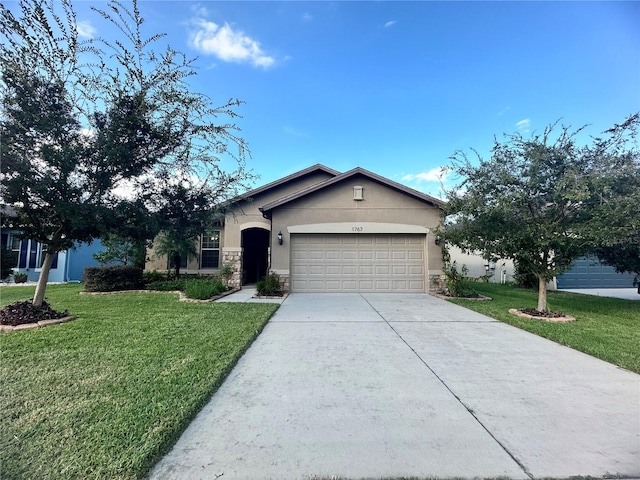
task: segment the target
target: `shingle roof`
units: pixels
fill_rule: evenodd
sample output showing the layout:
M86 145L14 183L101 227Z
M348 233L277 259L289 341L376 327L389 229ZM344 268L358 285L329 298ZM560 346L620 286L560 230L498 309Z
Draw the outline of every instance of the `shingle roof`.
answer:
M362 175L381 184L408 195L431 204L439 208L444 207L444 202L436 198L405 186L381 176L360 167L356 168L336 176L323 182L310 186L264 205L259 209L263 214L287 203L347 179L356 175Z

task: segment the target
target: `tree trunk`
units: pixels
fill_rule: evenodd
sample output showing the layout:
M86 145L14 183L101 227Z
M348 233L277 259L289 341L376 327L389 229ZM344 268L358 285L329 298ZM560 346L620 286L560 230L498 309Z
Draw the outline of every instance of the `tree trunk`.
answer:
M539 274L538 277L538 297L537 310L541 312L547 312L547 295L546 280L544 276Z
M56 253L47 252L45 257L37 284L34 297L32 302L33 306L37 307L41 307L44 300L45 291L47 286L48 279L51 267L55 254Z
M173 257L175 273L175 278L179 280L180 271L181 257L180 253L175 252Z

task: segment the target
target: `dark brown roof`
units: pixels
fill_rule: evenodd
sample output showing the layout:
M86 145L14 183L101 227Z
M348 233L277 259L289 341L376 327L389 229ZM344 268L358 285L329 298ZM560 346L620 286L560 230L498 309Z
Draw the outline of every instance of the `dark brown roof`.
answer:
M357 167L349 171L338 175L325 181L308 187L269 203L262 206L259 210L266 213L282 205L342 181L356 175L362 175L381 184L433 205L439 208L443 208L444 202L436 198L405 186L381 176L360 167Z

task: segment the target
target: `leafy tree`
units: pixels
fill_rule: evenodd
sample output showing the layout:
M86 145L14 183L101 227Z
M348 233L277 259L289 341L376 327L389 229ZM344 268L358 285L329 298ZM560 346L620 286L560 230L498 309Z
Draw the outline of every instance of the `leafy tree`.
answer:
M103 265L111 264L122 265L144 266L146 255L146 244L135 243L131 240L113 235L106 234L101 237L101 242L105 250L93 254L94 259Z
M495 140L490 160L484 160L477 154L478 164L474 165L464 152L457 152L452 158L454 171L462 177L462 181L455 189L447 193L448 201L446 213L457 228L447 228L444 234L447 240L467 251L481 251L486 255L514 259L521 273L530 272L538 279L538 296L537 311L547 311L546 283L569 266L574 259L591 251L594 246L594 239L584 234L592 218L593 205L589 182L597 178L605 160L612 159L605 153L619 142L620 129L608 133L607 138L595 141L593 146L580 147L576 146L576 136L581 130L571 131L563 126L556 136L557 124L547 126L542 134L525 140L520 134L506 135L503 142Z
M640 113L631 116L624 122L607 131L610 137L604 140L596 138L593 153L600 157L601 167L589 177L589 189L590 197L586 203L590 209L591 216L580 234L595 246L594 252L601 262L614 267L619 273L628 272L637 274L635 280L640 294L640 156L636 143L637 131L640 124Z
M215 206L221 202L221 194L225 191L216 191L207 183L196 185L189 183L182 182L168 185L161 198L163 203L157 206L157 214L159 219L161 232L154 242L155 254L168 257L173 265L175 277L179 278L181 261L184 257L188 260L198 258L197 240L209 227L213 226L215 219L221 216L216 213Z
M33 303L41 306L54 253L71 247L77 242L90 242L106 231L119 230L119 213L134 204L139 211L152 214L170 179L206 178L228 190L250 178L244 166L246 147L233 123L219 123L217 117L236 118L235 108L241 103L232 99L221 107L213 107L208 97L191 91L187 79L195 74L192 61L170 48L158 54L153 47L164 35L144 36L141 30L144 21L134 0L130 10L119 1L108 2L106 10L94 11L119 28L122 39L79 42L75 14L70 0L35 2L31 0L20 0L21 17L16 18L11 10L0 4L0 34L5 38L0 44L0 67L2 71L1 132L3 140L2 191L3 202L16 208L17 218L14 223L24 234L48 246ZM144 214L127 226L129 233L123 236L140 240L150 233ZM228 175L218 167L221 154L237 160L237 169Z

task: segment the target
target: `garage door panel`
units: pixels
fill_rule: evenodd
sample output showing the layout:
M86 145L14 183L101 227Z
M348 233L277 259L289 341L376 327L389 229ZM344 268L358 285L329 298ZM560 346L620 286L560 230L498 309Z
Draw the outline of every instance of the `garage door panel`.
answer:
M342 259L345 260L356 260L357 258L357 252L355 251L343 251L342 254Z
M372 251L359 251L358 253L359 255L358 256L360 260L373 260L374 256L374 252Z
M630 273L617 273L613 267L602 264L594 257L582 257L574 261L570 269L557 277L557 286L562 289L581 288L633 288L633 282L634 274Z
M324 267L320 265L312 265L309 267L308 274L311 275L325 275L325 267Z
M329 292L425 292L424 261L424 236L407 234L293 234L291 240L291 279L292 291Z
M356 275L357 273L357 266L355 265L346 265L342 267L342 272L343 276L352 275Z

